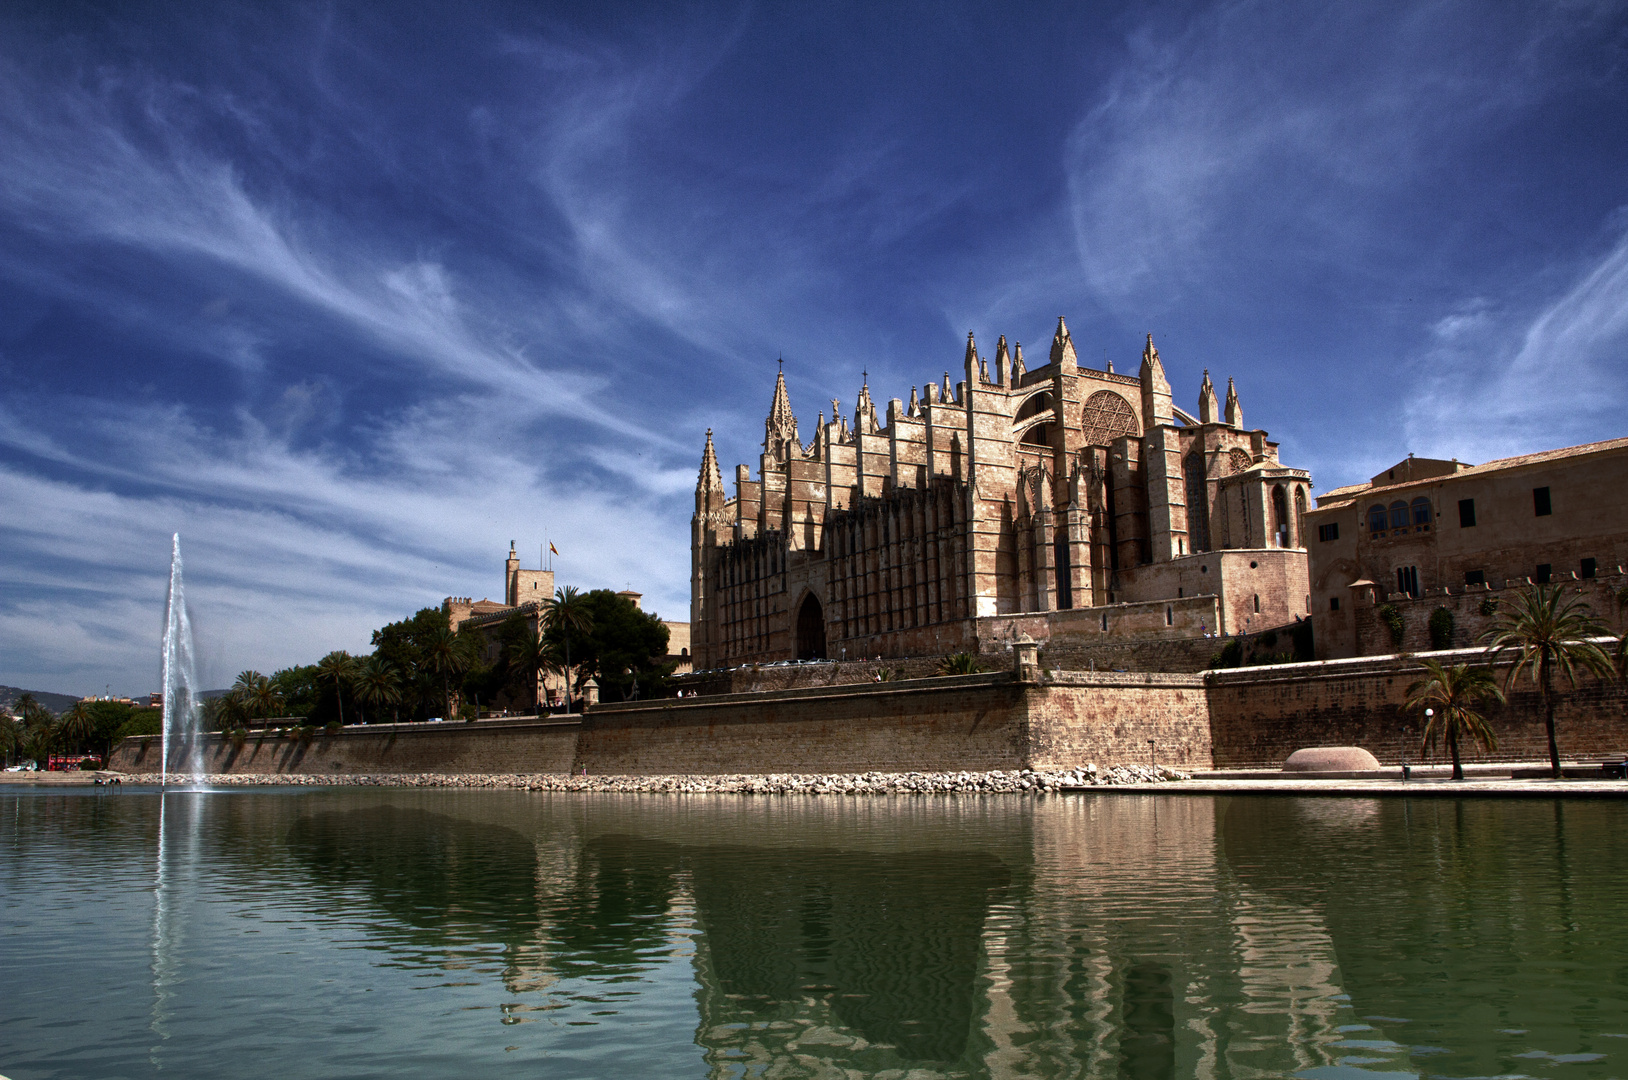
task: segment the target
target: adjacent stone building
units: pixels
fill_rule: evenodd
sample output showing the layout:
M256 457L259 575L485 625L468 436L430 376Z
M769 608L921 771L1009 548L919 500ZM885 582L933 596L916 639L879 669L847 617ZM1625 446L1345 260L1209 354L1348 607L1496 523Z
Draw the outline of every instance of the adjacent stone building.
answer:
M1000 337L993 360L982 357L970 333L959 381L931 382L878 410L866 381L850 419L834 399L829 422L821 412L812 441L803 444L781 373L775 387L756 476L741 464L727 493L709 430L702 460L692 527L692 643L697 669L797 659L918 656L999 649L1019 632L1041 639L1201 637L1286 625L1308 613L1307 565L1302 533L1311 477L1282 463L1265 430L1247 428L1230 379L1224 404L1205 371L1196 416L1177 407L1150 334L1137 377L1080 366L1068 329L1060 318L1047 362L1034 370Z
M1318 658L1337 658L1471 644L1491 623L1504 590L1559 581L1578 591L1608 624L1621 626L1616 594L1622 588L1628 551L1628 437L1492 461L1483 465L1410 457L1366 482L1324 492L1306 518ZM1429 619L1440 608L1451 617L1438 616L1436 639L1430 636Z

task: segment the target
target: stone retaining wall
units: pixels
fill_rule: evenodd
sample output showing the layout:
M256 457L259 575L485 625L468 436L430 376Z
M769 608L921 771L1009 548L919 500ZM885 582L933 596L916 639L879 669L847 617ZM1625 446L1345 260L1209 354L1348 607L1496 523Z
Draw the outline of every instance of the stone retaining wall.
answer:
M1181 769L1277 767L1296 748L1337 745L1364 746L1386 765L1419 760L1419 722L1400 711L1407 688L1422 672L1416 657L1385 657L1212 671L1201 674L1052 672L1037 684L1020 683L1009 672L852 685L821 686L598 706L579 722L554 718L354 727L300 741L280 736L252 737L239 748L212 736L206 742L205 769L210 773L308 775L395 773L531 773L619 775L912 772L1067 769L1089 762L1105 764L1156 763ZM1628 751L1628 689L1619 681L1588 678L1575 692L1561 685L1558 725L1562 754L1572 759L1619 757ZM1523 681L1507 705L1488 709L1500 742L1495 760L1541 760L1547 755L1539 696ZM110 767L129 772L157 772L159 739L136 737L117 747ZM1483 662L1480 649L1427 654L1447 662ZM1474 747L1463 748L1467 762L1490 759Z

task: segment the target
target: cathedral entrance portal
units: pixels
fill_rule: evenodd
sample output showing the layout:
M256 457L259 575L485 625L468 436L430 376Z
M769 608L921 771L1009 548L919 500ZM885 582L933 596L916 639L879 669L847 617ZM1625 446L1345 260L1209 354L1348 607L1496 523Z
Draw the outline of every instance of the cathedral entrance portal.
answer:
M796 624L796 654L798 660L822 660L826 658L825 626L822 606L816 596L810 592L805 598L799 609Z

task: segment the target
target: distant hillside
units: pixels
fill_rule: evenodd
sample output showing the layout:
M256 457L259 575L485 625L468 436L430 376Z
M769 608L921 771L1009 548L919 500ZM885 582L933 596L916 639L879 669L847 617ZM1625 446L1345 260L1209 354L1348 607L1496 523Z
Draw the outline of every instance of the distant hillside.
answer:
M74 696L40 691L26 691L20 688L8 686L0 686L0 706L11 707L16 700L26 693L31 693L38 703L54 714L60 714L70 708L80 699Z

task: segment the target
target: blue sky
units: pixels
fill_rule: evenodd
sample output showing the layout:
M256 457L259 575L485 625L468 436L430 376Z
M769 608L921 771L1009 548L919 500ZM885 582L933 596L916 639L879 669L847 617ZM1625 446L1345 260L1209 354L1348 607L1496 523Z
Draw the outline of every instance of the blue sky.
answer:
M951 4L76 5L55 0L0 11L0 682L53 691L142 693L155 688L170 533L181 532L206 683L367 646L370 629L451 595L496 596L510 539L530 564L551 537L562 584L639 588L663 617L688 618L688 515L704 430L713 427L725 469L755 457L780 355L805 433L835 397L851 412L863 370L883 401L957 367L969 328L989 350L1001 333L1042 355L1058 314L1067 316L1083 361L1134 371L1145 332L1154 332L1180 401L1195 406L1201 370L1236 378L1247 422L1265 427L1325 491L1413 453L1475 460L1623 435L1628 392L1628 7L1621 3L963 5Z

